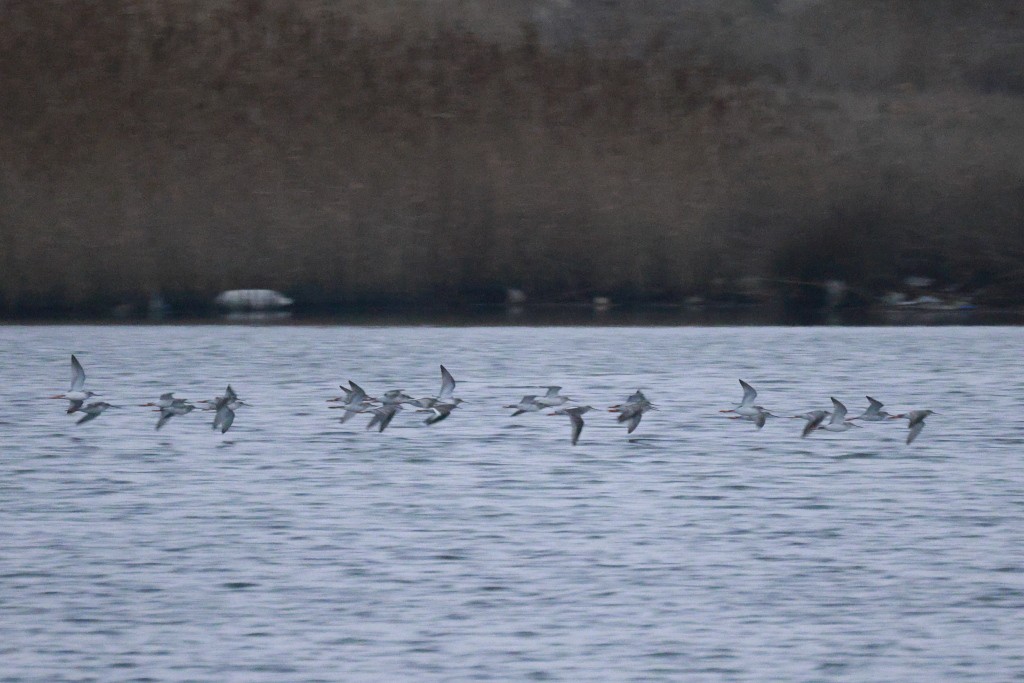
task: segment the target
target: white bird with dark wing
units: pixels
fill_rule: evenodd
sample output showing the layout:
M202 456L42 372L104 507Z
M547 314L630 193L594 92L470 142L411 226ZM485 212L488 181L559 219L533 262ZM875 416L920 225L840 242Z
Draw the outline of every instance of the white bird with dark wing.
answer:
M865 396L869 402L869 407L860 415L851 419L855 420L874 421L883 421L894 417L882 409L884 404L869 396Z
M558 386L546 386L547 391L545 395L534 400L542 408L553 407L562 405L572 399L567 396L559 394L562 387Z
M577 407L560 409L548 415L567 415L570 419L572 428L571 441L572 445L576 445L584 426L584 422L582 415L593 409L590 405Z
M172 392L167 392L160 395L159 399L155 402L149 402L145 404L140 404L140 407L153 407L160 409L168 407L172 405L177 401L180 401L184 399L175 399Z
M909 431L906 442L908 445L914 441L924 428L925 424L925 420L929 415L938 414L931 410L916 410L908 413L891 416L891 419L899 419L903 418L908 419L908 425Z
M243 405L249 405L235 398L218 408L215 417L213 427L215 429L219 428L222 434L226 433L232 425L238 408Z
M72 377L69 391L63 394L52 396L53 399L66 399L69 403L67 414L71 414L81 410L84 402L93 396L99 395L91 391L84 390L84 384L86 377L83 367L74 354L72 354L71 359L72 373Z
M118 407L105 402L102 401L90 403L77 410L86 414L75 423L79 425L95 419L108 409Z
M627 433L631 433L636 429L640 422L643 414L649 410L656 410L655 406L646 398L642 391L638 389L635 393L628 397L624 403L610 407L609 412L618 412L617 422L627 424Z
M517 416L524 413L540 411L543 407L536 399L536 395L527 395L522 398L518 404L505 405L504 408L509 409L515 409L511 416Z
M442 365L440 367L442 380L441 387L437 396L412 400L409 402L419 408L428 409L433 407L437 404L453 404L453 394L456 386L456 382L450 372Z
M834 397L830 397L833 404L833 410L831 418L828 423L823 423L823 419L813 428L833 432L843 432L855 427L860 427L846 418L847 413L847 409L845 405Z
M800 437L807 437L813 430L817 429L832 412L825 410L813 410L801 415L793 416L794 418L807 420Z
M424 424L431 425L446 419L457 406L462 403L464 399L458 398L453 398L450 403L435 403L432 407L418 410L417 412L428 412L433 413L424 420Z
M761 406L754 405L757 395L757 391L750 385L740 378L739 382L744 392L741 402L734 409L724 409L719 411L725 413L735 413L729 417L738 418L742 418L754 421L756 423L760 422L759 427L763 426L764 421L762 417L774 416L769 413Z
M344 404L351 402L353 393L355 390L355 385L349 380L350 387L346 387L343 385L339 385L339 388L344 392L343 396L327 399L327 402L340 402Z
M212 427L215 430L219 428L222 434L227 432L230 428L235 418L235 412L240 406L248 404L240 400L231 385L227 385L225 392L222 396L211 401L209 400L202 401L210 406L208 409L216 410Z
M377 426L379 432L383 432L387 427L395 416L402 408L402 402L395 402L391 403L386 403L379 407L367 409L367 412L372 412L373 416L365 429L367 429Z
M754 412L748 415L747 414L736 416L740 419L754 422L758 431L765 426L768 417L778 417L760 406L753 406Z
M157 430L161 429L172 417L186 415L194 410L196 406L188 402L188 399L172 399L169 404L165 405L159 407L160 416L155 428Z
M384 393L380 403L386 406L410 402L414 400L414 399L402 390L395 389L397 390L390 390Z
M346 393L343 404L329 407L333 409L341 409L345 411L340 419L342 424L352 418L355 414L364 412L372 406L373 399L367 395L365 391L357 384L349 380L350 389L342 388ZM341 401L341 397L330 401Z

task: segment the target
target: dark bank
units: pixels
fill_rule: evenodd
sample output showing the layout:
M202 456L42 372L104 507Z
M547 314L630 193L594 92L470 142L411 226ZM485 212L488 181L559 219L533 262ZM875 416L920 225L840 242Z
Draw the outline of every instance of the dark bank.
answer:
M530 305L641 307L754 308L781 321L918 303L945 311L1016 309L1024 276L1024 19L1017 3L763 2L608 4L597 10L572 3L402 3L232 1L74 3L12 0L0 4L0 308L3 317L146 317L155 297L178 316L207 315L222 290L269 287L293 298L299 315L360 315L362 311L462 312L503 306L511 289L524 292Z

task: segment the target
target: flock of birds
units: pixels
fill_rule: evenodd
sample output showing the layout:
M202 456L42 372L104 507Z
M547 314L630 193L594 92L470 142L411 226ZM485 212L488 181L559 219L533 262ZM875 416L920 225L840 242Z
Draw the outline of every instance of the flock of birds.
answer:
M423 422L429 426L446 419L464 400L454 396L456 381L449 371L441 364L441 388L436 396L415 398L398 389L385 392L379 399L370 396L358 385L350 380L347 387L342 384L343 395L329 399L332 408L343 410L340 420L343 424L358 414L372 415L366 429L376 428L382 433L404 406L414 406L419 413L430 413ZM910 444L922 432L927 417L935 413L930 410L916 410L900 414L890 414L883 410L884 404L868 396L869 406L861 415L850 417L844 404L832 396L832 410L818 409L790 417L806 421L800 436L807 437L815 431L843 432L859 426L855 421L879 422L892 419L907 419L909 431L905 443ZM173 392L162 394L157 401L141 405L154 408L160 414L155 428L159 430L173 417L185 415L197 409L214 411L213 429L226 433L232 426L237 408L247 405L229 385L221 396L193 404L187 399L173 397ZM572 402L571 397L561 394L561 386L547 386L545 395L527 394L517 403L503 406L514 411L511 416L554 409L549 415L568 416L571 426L571 443L576 446L584 426L583 414L595 409L589 405L559 407ZM107 410L120 407L103 401L85 402L98 394L84 389L86 377L83 367L76 357L71 355L72 377L69 391L50 398L68 400L67 414L83 414L75 423L80 425L95 419ZM750 421L760 430L769 417L781 417L756 404L757 391L741 378L742 400L735 408L721 410L732 418ZM609 412L618 413L617 421L626 425L629 434L638 427L644 413L658 409L638 390L621 403L608 408Z
M936 414L931 410L917 410L899 414L891 414L881 409L885 404L867 395L869 405L862 414L855 417L848 417L848 408L834 397L830 397L833 407L833 411L818 409L790 417L805 420L801 436L806 437L817 429L832 432L843 432L859 426L854 420L879 422L891 419L907 419L909 431L906 441L908 445L913 442L925 426L925 420L929 415ZM735 414L731 417L753 421L758 429L764 426L768 417L777 417L762 406L754 404L758 392L750 385L741 379L739 381L744 393L741 401L736 408L720 411Z
M84 368L73 353L71 359L72 377L69 391L50 398L67 400L69 404L66 414L82 413L82 417L77 420L76 424L80 425L95 419L107 410L120 407L104 401L84 402L100 394L84 389L86 377ZM213 428L225 433L229 430L234 420L236 410L243 405L249 405L239 399L232 387L228 385L224 394L211 400L199 401L203 410L214 410ZM155 407L160 416L156 424L156 430L160 429L173 417L187 414L199 407L191 403L186 399L175 398L171 392L162 394L156 402L141 404L141 407Z

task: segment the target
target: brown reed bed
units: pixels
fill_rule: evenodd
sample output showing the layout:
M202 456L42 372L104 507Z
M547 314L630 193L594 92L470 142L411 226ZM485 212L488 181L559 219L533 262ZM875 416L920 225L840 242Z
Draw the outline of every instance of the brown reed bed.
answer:
M417 2L384 14L371 3L300 3L269 0L115 1L4 0L0 13L0 310L98 310L160 292L175 302L195 305L230 287L272 287L315 305L499 301L509 285L554 302L604 294L619 300L674 301L690 296L770 298L798 283L842 278L870 297L917 273L972 290L1000 303L1014 302L1024 271L1024 133L1011 42L965 52L958 63L934 40L951 20L980 36L1002 31L1018 17L985 18L939 1L923 23L888 3L869 3L855 13L830 2L811 3L805 12L766 16L742 1L689 13L685 30L623 30L588 42L560 40L550 23L529 22L528 3L496 5L497 19L426 10ZM853 43L850 32L874 36L875 60L856 70L860 47L841 53L822 42L822 26L846 19L837 41ZM763 283L751 291L734 285L752 277ZM785 29L786 46L771 43L771 34ZM637 27L658 24L649 16L636 18Z

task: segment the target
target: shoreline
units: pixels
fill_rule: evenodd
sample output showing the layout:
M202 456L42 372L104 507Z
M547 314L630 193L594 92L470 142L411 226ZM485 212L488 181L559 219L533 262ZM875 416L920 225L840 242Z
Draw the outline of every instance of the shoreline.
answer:
M869 327L955 326L1024 326L1024 308L975 307L967 309L933 309L889 307L851 307L827 311L783 312L778 306L742 305L693 307L683 304L621 305L599 308L586 304L547 304L540 303L517 307L490 305L428 309L412 306L397 306L370 308L297 308L293 310L265 311L235 311L209 310L132 316L40 313L17 315L0 315L0 326L37 325L217 326L222 325L396 327L412 326L443 327L708 327L804 327L827 326Z

